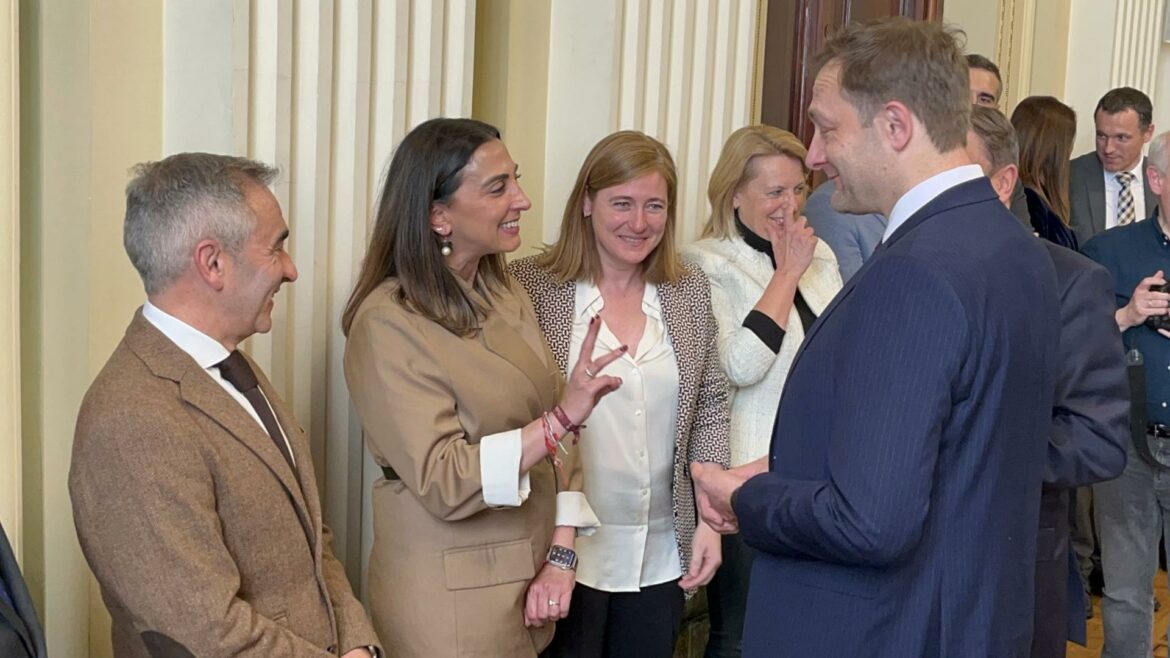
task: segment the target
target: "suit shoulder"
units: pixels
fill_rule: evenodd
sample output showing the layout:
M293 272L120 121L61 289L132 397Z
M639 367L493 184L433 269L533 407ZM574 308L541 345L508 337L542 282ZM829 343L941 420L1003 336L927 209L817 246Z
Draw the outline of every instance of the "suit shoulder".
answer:
M697 264L701 267L727 259L732 254L732 247L731 240L711 237L694 241L684 246L681 251L684 260Z
M1112 255L1113 250L1124 247L1132 232L1142 230L1141 222L1134 222L1127 225L1114 227L1097 234L1082 245L1082 251L1092 259L1097 260L1098 256L1107 256Z
M555 282L550 272L538 264L536 255L514 260L508 264L507 268L512 277L531 295L532 291L555 286Z
M177 382L154 374L142 359L125 345L120 345L91 385L83 399L77 418L73 448L74 468L89 463L99 463L107 455L137 451L156 453L169 444L183 443L184 432L176 431L176 427L192 427L193 421L183 404Z

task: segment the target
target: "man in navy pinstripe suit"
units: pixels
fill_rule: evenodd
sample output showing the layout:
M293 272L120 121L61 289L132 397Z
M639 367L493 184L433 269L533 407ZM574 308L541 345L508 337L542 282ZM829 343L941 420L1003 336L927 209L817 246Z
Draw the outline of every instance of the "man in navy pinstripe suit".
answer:
M967 64L955 34L940 24L896 19L849 27L827 42L809 111L816 128L808 163L836 180L833 208L850 213L880 212L890 218L881 244L811 329L794 364L781 399L769 459L755 468L762 472L736 488L750 472L698 471L703 516L726 532L737 528L758 552L752 573L744 641L744 655L818 657L1025 656L1029 651L1038 506L1055 379L1057 342L1049 338L1060 320L1053 260L999 201L991 185L964 151L970 116Z

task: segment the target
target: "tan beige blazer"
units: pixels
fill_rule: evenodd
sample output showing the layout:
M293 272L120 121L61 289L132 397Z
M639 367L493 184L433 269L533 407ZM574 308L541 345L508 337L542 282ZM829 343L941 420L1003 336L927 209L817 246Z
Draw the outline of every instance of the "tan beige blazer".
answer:
M378 479L373 490L374 542L368 572L371 612L377 631L392 642L394 656L429 658L461 656L533 657L551 641L553 625L527 631L522 613L528 583L543 564L554 526L557 482L550 464L543 461L530 471L532 494L521 507L492 509L483 502L479 442L485 436L520 428L557 404L564 382L544 342L529 302L519 285L493 299L491 312L474 335L461 337L408 310L393 297L398 283L389 279L363 302L350 329L345 354L346 380L370 450L378 464L393 467L400 479ZM579 472L571 462L567 465L577 476L570 488L580 489Z
M337 656L355 647L380 644L332 551L330 532L324 527L307 436L258 368L259 382L290 442L298 467L300 485L275 444L248 413L177 346L141 316L140 310L84 399L77 424L69 486L79 540L111 614L114 655L124 658L155 656Z

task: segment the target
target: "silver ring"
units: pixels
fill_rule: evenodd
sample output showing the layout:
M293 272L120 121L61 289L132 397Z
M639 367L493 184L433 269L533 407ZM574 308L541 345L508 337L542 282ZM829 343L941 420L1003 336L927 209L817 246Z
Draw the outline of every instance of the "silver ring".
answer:
M596 377L596 373L593 372L589 367L585 367L585 372L587 376L591 379Z
M560 603L555 600L551 599L549 599L548 604L550 606L558 606L559 604Z

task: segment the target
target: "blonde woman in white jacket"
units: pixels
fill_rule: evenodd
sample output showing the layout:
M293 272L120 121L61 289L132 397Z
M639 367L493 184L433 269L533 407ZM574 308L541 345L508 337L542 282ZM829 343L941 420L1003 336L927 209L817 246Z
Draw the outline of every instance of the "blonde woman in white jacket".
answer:
M712 211L700 240L684 248L684 256L700 266L712 284L712 309L719 327L718 357L732 387L730 447L732 467L761 459L768 453L776 410L788 372L806 331L842 287L838 264L830 248L818 240L800 213L808 190L805 146L791 133L768 125L754 125L739 129L728 138L709 182L708 193ZM737 534L723 538L723 565L708 587L711 628L706 658L739 656L752 554Z

